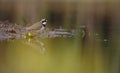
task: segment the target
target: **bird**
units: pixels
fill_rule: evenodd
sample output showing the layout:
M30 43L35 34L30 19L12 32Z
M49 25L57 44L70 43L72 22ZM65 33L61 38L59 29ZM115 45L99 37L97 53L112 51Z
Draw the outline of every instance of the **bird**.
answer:
M26 30L24 38L32 38L42 33L46 26L47 22L47 20L45 19L40 20L42 21L37 22L32 25L28 27L26 27Z
M26 27L26 30L29 31L33 30L37 30L41 31L44 30L47 23L47 20L45 19L40 20L42 21L37 22L32 25L28 27Z

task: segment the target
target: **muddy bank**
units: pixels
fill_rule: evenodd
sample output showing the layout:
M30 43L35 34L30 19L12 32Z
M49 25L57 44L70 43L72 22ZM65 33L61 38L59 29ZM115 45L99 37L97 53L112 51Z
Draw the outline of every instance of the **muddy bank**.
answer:
M7 21L3 22L4 21L0 21L0 40L14 39L18 39L23 38L27 36L28 37L32 37L30 36L34 37L47 38L63 37L72 37L77 35L81 35L83 38L85 35L85 33L81 32L84 30L77 29L73 29L69 30L60 28L58 29L53 29L55 30L48 28L46 28L42 31L38 31L41 29L33 30L29 30L29 31L25 29L29 27L22 26L14 23L11 23ZM31 25L30 27L34 25L35 24Z
M0 21L0 39L10 39L21 38L23 35L25 31L26 33L25 29L26 28L22 26L14 23L12 23L8 21Z

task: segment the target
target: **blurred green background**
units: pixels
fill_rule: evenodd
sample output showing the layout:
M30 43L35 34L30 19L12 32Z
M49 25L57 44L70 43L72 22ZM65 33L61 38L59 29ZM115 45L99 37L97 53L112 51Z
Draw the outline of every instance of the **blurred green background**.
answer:
M119 55L120 49L120 38L119 40L120 34L119 35L120 27L120 8L119 10L120 5L120 1L118 0L0 0L0 21L3 21L8 20L11 22L26 26L38 21L39 21L43 18L45 18L49 21L47 27L53 29L58 28L73 29L82 29L80 28L83 24L85 26L84 30L86 34L82 39L80 36L65 38L60 37L58 38L52 38L36 39L40 41L45 44L44 45L45 50L42 54L41 45L39 44L34 42L35 40L31 43L24 44L27 42L23 40L4 41L0 41L0 73L120 73L120 53Z

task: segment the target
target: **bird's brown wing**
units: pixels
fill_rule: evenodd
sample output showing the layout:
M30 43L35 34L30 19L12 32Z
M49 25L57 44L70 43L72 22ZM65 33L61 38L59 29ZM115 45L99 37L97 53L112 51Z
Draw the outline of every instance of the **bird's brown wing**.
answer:
M36 22L38 23L35 23L32 25L28 27L26 27L26 30L36 30L41 29L42 25L40 22Z

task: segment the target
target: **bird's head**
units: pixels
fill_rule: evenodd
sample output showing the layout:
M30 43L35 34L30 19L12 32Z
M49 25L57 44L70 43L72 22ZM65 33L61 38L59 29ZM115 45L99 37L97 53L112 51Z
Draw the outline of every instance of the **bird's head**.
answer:
M41 31L44 29L47 23L47 20L45 19L43 19L39 22L41 22L42 26L40 30Z
M40 21L43 27L45 27L47 23L47 20L45 19L43 19Z

